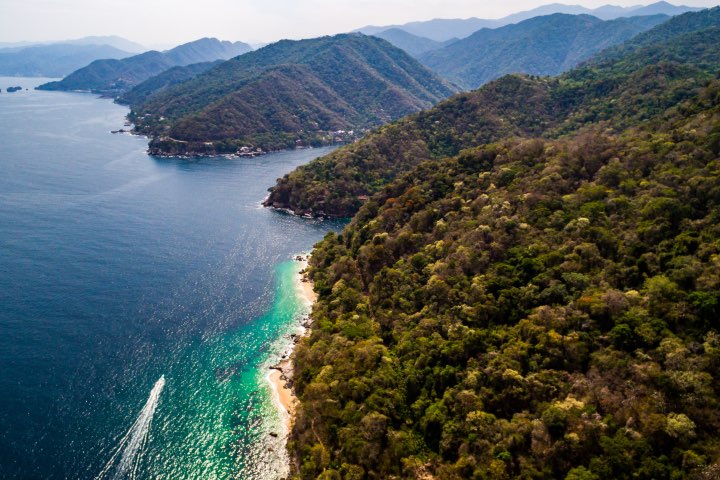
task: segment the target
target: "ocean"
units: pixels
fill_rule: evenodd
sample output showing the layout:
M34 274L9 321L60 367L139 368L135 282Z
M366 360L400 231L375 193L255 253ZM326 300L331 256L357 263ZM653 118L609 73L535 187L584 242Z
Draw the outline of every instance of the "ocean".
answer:
M269 186L292 169L330 151L321 149L281 152L250 159L168 159L146 155L147 139L109 132L122 128L127 109L95 95L33 91L44 79L0 78L0 291L0 478L45 479L137 478L142 479L278 479L288 474L281 429L283 425L266 378L268 368L284 354L308 307L298 293L296 282L301 265L293 256L307 251L328 232L342 228L342 222L303 219L260 207ZM6 94L6 88L17 84L29 90Z

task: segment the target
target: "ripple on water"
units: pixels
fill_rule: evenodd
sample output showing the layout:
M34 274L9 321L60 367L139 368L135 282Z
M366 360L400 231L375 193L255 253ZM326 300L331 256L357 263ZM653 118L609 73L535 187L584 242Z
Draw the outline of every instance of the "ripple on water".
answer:
M0 96L0 169L0 365L0 478L96 478L148 404L148 396L162 374L166 380L147 428L146 444L134 452L138 478L217 478L268 479L283 475L287 464L281 440L268 434L279 429L280 418L265 380L266 368L285 347L286 335L303 306L292 287L298 264L289 260L295 252L305 251L341 223L309 221L256 208L275 179L327 150L284 152L247 161L220 159L169 160L147 157L143 139L107 133L122 126L127 109L90 95L32 91ZM32 88L33 79L22 79L19 84Z

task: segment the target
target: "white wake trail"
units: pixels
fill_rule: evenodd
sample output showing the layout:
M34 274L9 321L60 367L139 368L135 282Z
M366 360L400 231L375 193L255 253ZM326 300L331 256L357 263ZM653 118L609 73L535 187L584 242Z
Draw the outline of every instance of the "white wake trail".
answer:
M151 423L156 409L159 402L159 398L165 384L164 374L155 384L150 393L148 400L135 421L128 431L120 440L115 448L109 461L98 475L95 480L107 479L112 470L110 478L114 480L129 479L135 479L145 445L146 445Z

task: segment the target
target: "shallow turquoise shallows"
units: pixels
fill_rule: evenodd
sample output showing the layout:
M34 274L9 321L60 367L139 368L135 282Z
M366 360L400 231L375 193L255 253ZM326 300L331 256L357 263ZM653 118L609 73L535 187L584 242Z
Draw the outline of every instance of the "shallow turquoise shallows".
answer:
M136 478L141 479L278 479L287 473L281 433L283 428L266 379L268 367L285 352L307 306L297 291L298 264L293 255L310 250L327 232L341 228L342 224L302 219L264 209L259 205L276 178L330 150L305 150L273 154L253 159L161 159L146 156L146 139L109 133L122 127L127 109L91 95L33 91L42 79L0 78L0 249L0 478L48 479ZM7 94L5 89L17 84L30 90Z

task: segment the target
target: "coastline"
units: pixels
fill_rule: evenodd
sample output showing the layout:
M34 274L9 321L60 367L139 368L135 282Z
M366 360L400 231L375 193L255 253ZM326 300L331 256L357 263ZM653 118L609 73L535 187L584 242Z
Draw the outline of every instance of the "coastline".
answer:
M292 429L296 407L298 401L294 394L292 377L293 373L292 354L299 337L307 335L310 323L309 314L311 309L317 298L313 283L305 273L310 255L298 255L295 259L301 263L302 267L296 277L295 285L296 295L307 305L307 314L302 321L298 334L291 334L292 341L280 362L270 367L270 371L266 377L273 393L274 402L283 420L283 436L288 437Z
M301 146L297 146L290 148L283 148L263 150L261 152L241 153L236 152L224 153L213 151L197 151L193 150L182 152L169 152L158 147L153 147L149 144L156 138L147 133L139 133L134 129L128 133L134 136L139 136L144 137L150 140L147 150L148 155L160 158L195 159L196 158L224 158L228 159L249 158L253 159L262 156L275 153L289 152L301 150L307 150L320 149L330 147L341 147L350 144L351 142Z

